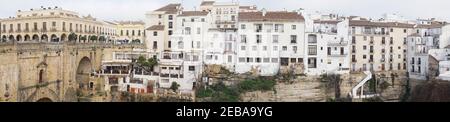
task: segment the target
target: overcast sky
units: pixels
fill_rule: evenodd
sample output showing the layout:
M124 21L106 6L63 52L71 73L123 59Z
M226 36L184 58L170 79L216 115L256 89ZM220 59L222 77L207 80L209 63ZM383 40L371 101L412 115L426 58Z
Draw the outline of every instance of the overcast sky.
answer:
M320 11L337 13L343 15L357 15L372 18L378 18L385 13L396 13L404 16L409 19L422 18L429 18L433 17L442 20L450 21L450 0L238 0L243 5L257 5L258 9L265 8L272 10L281 10L285 9L290 10L295 10L301 8L311 11ZM78 12L83 15L91 14L93 16L105 20L144 20L146 11L151 11L170 3L182 3L185 9L193 10L195 6L198 7L202 0L0 0L0 18L6 18L10 16L15 16L16 10L29 10L30 8L51 7L58 6L70 10ZM231 0L219 0L222 1L233 1Z

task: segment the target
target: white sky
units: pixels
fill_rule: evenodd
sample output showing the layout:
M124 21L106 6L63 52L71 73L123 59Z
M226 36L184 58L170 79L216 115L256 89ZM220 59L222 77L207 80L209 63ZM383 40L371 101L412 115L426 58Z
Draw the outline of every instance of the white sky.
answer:
M265 8L269 10L283 10L284 8L288 10L295 10L301 8L311 11L320 11L337 13L343 15L357 15L367 17L378 18L385 13L396 13L404 16L410 19L421 18L431 18L433 17L442 20L450 21L450 0L238 0L243 5L257 5L258 9ZM105 20L144 20L146 11L151 11L170 3L181 3L182 1L184 8L192 10L194 7L198 7L202 0L0 0L0 18L6 18L10 16L15 16L15 12L18 10L29 10L30 8L51 7L58 6L70 10L78 12L82 15L90 14L95 17ZM222 1L233 1L231 0L219 0Z

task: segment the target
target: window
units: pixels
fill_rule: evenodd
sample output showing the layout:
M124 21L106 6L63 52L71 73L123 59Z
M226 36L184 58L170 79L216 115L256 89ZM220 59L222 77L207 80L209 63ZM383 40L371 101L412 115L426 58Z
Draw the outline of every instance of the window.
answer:
M283 51L287 51L287 46L283 46L282 49Z
M366 55L363 55L363 59L366 59Z
M297 44L297 35L291 35L291 43L295 44L296 42Z
M245 24L241 24L241 29L246 29L246 25Z
M267 51L267 46L263 46L263 51Z
M157 49L157 41L153 41L153 49Z
M279 35L273 35L273 43L278 43Z
M385 37L382 37L382 44L385 44Z
M230 55L228 55L228 62L232 62L232 56Z
M201 28L197 28L197 34L201 34Z
M248 63L253 62L253 58L248 57L247 60Z
M183 49L184 47L184 43L181 41L178 42L178 47L179 49Z
M156 32L155 30L153 33L153 36L157 36L158 34L157 30Z
M256 63L261 63L261 58L256 58Z
M364 41L367 41L367 36L362 37L364 38Z
M278 51L278 46L273 46L273 51Z
M293 46L293 50L296 54L297 52L297 46Z
M328 47L327 50L327 55L331 55L331 47Z
M171 48L171 41L168 41L168 48Z
M394 31L392 27L390 30L390 32L393 32Z
M163 15L158 15L158 19L159 17L161 20L162 16Z
M255 24L256 29L255 27L256 31L255 29L256 32L261 32L262 30L262 24Z
M367 50L365 49L367 48L365 44L363 47L363 50Z
M295 58L291 58L290 61L292 63L296 63L297 61L297 59Z
M270 62L270 58L263 58L263 62L265 63L269 63Z
M172 35L173 33L172 29L171 31L170 29L168 32L168 35Z
M185 33L186 35L190 35L191 33L191 28L190 27L186 27L185 29Z
M288 66L289 64L289 58L280 58L281 62L280 61L281 66Z
M296 30L296 25L292 25L292 30Z
M317 55L317 46L315 45L309 45L308 48L308 55Z
M241 35L241 43L246 43L247 41L247 37L246 39L247 36L245 35Z
M273 58L271 59L272 63L278 63L278 58Z
M246 60L246 59L241 57L241 58L238 59L240 63L247 61Z
M169 15L168 18L169 20L173 20L173 15Z
M241 50L244 51L246 50L246 47L245 46L241 46Z
M253 46L252 49L254 51L258 50L257 49L257 46Z
M405 29L402 31L405 33L408 31Z
M190 66L188 67L189 71L195 71L195 66Z
M316 64L317 60L316 58L308 58L308 68L316 68L317 66L317 62Z
M173 22L169 22L168 25L168 27L169 29L173 28Z
M262 41L262 36L260 35L256 35L256 41L257 43L261 43Z

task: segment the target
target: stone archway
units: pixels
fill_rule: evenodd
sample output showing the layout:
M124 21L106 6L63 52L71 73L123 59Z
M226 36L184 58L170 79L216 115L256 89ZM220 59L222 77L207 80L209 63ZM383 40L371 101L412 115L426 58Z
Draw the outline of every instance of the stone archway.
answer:
M39 99L35 102L53 102L50 98L46 97Z
M22 36L21 35L17 35L16 37L16 41L22 41Z
M79 85L80 90L81 89L85 89L89 83L90 76L92 72L92 65L91 60L87 57L83 57L80 61L77 68L76 75L76 81Z
M41 36L41 42L48 42L48 36L45 34Z
M51 42L59 42L59 38L54 34L52 34L51 37Z
M29 35L28 34L24 36L24 41L30 41L30 39L31 39Z
M36 34L32 36L32 41L39 42L39 36Z
M10 35L9 37L9 41L15 41L15 39L13 35Z
M65 42L63 41L67 41L67 35L66 34L62 34L60 40L60 41Z
M1 42L7 42L7 37L4 35L3 35L1 40L3 41Z

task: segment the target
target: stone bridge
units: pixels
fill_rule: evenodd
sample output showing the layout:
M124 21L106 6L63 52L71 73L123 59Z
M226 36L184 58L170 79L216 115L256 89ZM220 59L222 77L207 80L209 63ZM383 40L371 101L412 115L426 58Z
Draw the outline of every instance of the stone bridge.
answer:
M91 82L95 82L95 72L100 70L102 58L106 55L112 55L113 50L124 50L132 48L143 48L142 44L116 45L109 43L84 43L62 42L55 43L47 42L25 43L15 43L0 43L0 98L7 101L30 102L42 101L43 102L53 101L62 102L74 102L78 101L77 90L93 88Z

